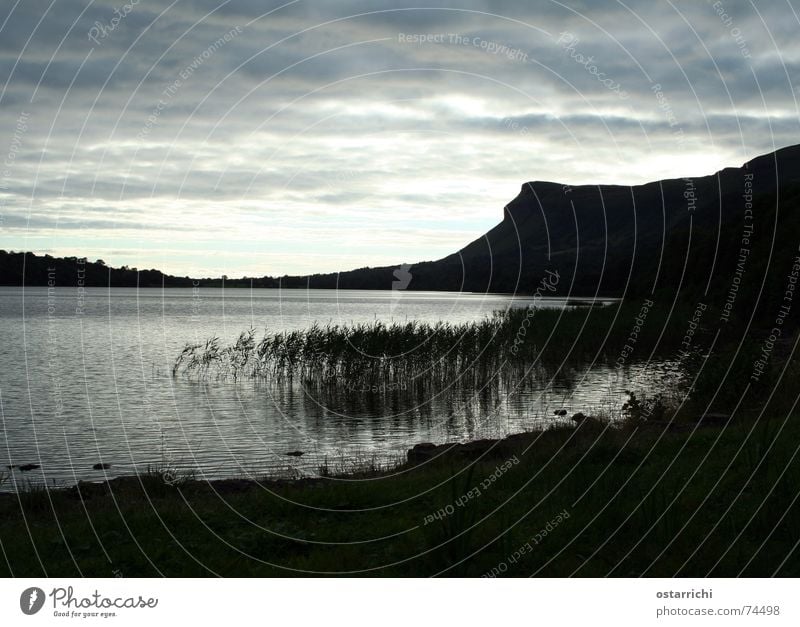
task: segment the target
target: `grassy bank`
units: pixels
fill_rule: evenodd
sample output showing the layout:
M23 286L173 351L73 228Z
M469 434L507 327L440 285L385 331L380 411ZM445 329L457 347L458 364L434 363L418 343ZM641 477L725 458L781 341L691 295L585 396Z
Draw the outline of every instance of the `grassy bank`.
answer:
M116 480L108 485L84 485L77 489L0 495L0 537L3 553L0 570L4 576L148 576L283 576L316 573L356 573L405 576L435 575L656 576L800 575L800 560L795 549L800 535L800 461L797 456L800 428L796 415L768 413L761 417L738 415L728 425L694 426L695 415L679 415L680 425L634 420L619 428L589 418L577 428L560 428L518 436L470 454L446 453L416 466L407 465L392 473L290 482L223 481L211 484L186 480L167 484L159 474Z

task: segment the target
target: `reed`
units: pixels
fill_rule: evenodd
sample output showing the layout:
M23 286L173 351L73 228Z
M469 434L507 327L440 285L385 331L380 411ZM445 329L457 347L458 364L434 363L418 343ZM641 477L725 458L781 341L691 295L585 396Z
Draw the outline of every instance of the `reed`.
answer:
M599 307L578 307L562 310L517 308L495 313L477 321L464 323L438 322L434 324L415 321L400 323L375 322L349 325L313 325L307 329L267 333L258 341L253 328L243 331L234 342L223 346L216 336L203 343L187 345L176 359L172 374L201 379L254 379L275 382L301 381L304 385L337 387L353 391L388 392L457 383L467 386L479 386L495 378L517 376L538 365L574 362L612 355L626 341L638 304ZM652 343L674 336L659 333L668 322L653 320ZM644 331L639 341L642 348L648 343Z

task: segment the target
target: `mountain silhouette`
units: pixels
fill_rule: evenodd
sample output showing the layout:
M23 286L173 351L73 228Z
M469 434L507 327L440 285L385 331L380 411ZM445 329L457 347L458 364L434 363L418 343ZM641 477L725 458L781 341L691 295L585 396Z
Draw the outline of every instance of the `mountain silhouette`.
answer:
M713 270L725 274L730 268L730 242L741 240L740 233L752 219L758 239L766 237L780 222L796 233L799 227L788 218L796 213L798 184L800 180L800 144L752 159L738 168L727 168L707 176L663 180L635 186L599 185L569 186L547 181L534 181L523 184L520 193L504 208L502 222L460 250L440 260L413 264L408 290L459 290L477 292L532 292L547 270L558 271L562 279L558 289L561 294L620 296L624 294L676 288L714 280ZM391 289L394 267L384 267L299 278L283 277L282 284L324 288ZM692 260L691 276L677 272ZM712 241L715 245L710 257L707 248Z

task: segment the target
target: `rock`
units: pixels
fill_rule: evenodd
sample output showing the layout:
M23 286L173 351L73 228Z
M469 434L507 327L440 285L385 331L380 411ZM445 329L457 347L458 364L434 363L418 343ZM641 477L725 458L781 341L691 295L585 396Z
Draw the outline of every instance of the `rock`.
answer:
M41 466L37 464L25 464L20 466L19 465L19 470L24 472L27 471L35 470L40 468Z
M299 451L295 450L297 451L293 451L286 453L287 456L298 457L300 457L305 454L303 451Z
M74 498L85 500L95 497L108 495L109 489L109 485L106 483L95 483L83 481L78 481L78 483L69 490L70 495Z
M92 466L93 471L94 470L107 470L107 469L111 468L111 464L107 463L97 463Z
M436 456L438 448L434 443L421 443L408 450L407 457L409 463L420 463L428 460Z
M407 455L408 462L413 464L427 461L449 452L460 452L464 445L453 443L438 445L430 443L421 443L408 450ZM478 441L469 444L475 444L475 447L465 452L467 455L486 446L480 442L492 442L490 441Z

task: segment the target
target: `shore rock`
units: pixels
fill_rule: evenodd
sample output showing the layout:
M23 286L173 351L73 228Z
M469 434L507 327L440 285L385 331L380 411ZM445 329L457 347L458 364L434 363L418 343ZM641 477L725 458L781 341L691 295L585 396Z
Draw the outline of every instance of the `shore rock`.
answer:
M436 456L438 451L440 453L438 446L432 443L421 443L408 450L407 457L409 463L415 464L424 462L429 460Z

